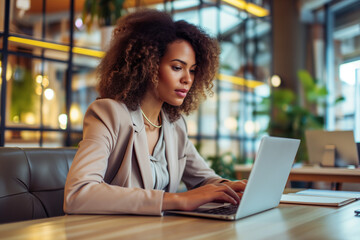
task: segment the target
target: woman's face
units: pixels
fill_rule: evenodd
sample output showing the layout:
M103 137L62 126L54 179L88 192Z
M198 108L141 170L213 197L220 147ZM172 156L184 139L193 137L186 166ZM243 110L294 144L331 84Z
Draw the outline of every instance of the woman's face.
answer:
M184 40L177 40L174 42L169 44L165 54L160 61L159 72L159 80L157 88L158 97L162 101L174 106L180 106L183 102L194 81L196 65L195 57L195 53L190 43Z

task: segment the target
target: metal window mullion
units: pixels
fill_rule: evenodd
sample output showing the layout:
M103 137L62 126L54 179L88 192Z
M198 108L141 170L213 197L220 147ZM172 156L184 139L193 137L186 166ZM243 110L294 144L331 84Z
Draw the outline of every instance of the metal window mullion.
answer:
M43 58L40 56L34 55L30 53L20 52L9 51L11 50L7 51L8 53L8 55L12 55L28 58L41 59L39 60L43 59L47 61L51 61L61 63L67 63L67 59L66 61L52 58L43 57Z
M246 79L248 71L248 52L247 48L248 40L247 36L248 20L249 18L247 13L247 17L244 20L242 29L243 37L244 38L242 48L243 46L243 53L245 61L244 63L245 65L243 74L244 79ZM242 121L244 125L242 126L244 139L246 139L246 133L245 129L244 129L247 118L247 106L246 102L248 101L247 99L247 95L248 89L246 84L241 92L243 97L242 99L241 106L241 110L242 114L239 116L242 116ZM244 141L241 145L241 153L242 159L246 159L247 154L246 149L246 147L247 141Z
M2 64L2 71L1 78L2 82L1 91L1 112L0 133L0 146L4 146L5 144L5 133L6 111L6 97L7 87L6 74L7 70L8 52L8 42L10 19L10 0L6 0L5 2L4 27L3 39Z
M203 108L203 104L200 104L200 105L197 112L197 129L196 142L199 146L200 144L202 139L201 136L203 130L201 122L203 113L202 108ZM199 20L199 24L202 28L202 19L201 14L203 6L203 0L199 0L198 16Z
M41 82L41 86L40 105L40 133L39 146L42 147L43 145L43 133L44 125L43 114L44 94L44 87L42 83ZM43 0L42 17L42 32L41 36L43 42L44 41L46 36L46 0ZM45 62L44 57L45 53L45 49L41 49L41 76L44 77L45 67Z
M220 125L220 82L218 78L216 78L216 97L217 95L216 102L216 127L215 146L216 146L215 151L215 155L218 156L219 156L220 151L219 147ZM219 44L221 43L221 38L220 21L221 5L221 1L219 0L216 1L217 15L217 36Z
M254 73L256 77L256 80L259 80L258 77L259 76L258 71L257 57L259 54L258 43L259 45L259 39L258 32L255 30L257 29L256 27L258 23L259 19L260 18L256 18L254 21L255 25L254 27L255 31L254 38L255 51L254 52L253 59ZM255 90L254 88L251 92L252 100L253 111L252 112L252 120L255 125L256 122L256 111L257 107ZM256 146L255 142L257 138L255 131L252 137L253 139L251 149L252 152L256 152Z
M327 72L326 83L328 93L326 101L327 103L326 111L325 128L328 130L334 130L335 126L335 113L333 105L334 99L335 89L335 85L334 81L335 77L334 63L335 61L333 41L332 41L334 22L334 13L328 3L325 6L326 36L325 44L326 48L326 74Z
M70 110L72 102L72 92L71 88L72 78L72 69L73 57L74 37L74 0L70 0L70 21L69 25L70 37L69 54L68 65L67 76L65 81L66 91L66 114L68 117L67 123L66 134L65 145L70 147L71 143L71 129L72 131L70 116Z

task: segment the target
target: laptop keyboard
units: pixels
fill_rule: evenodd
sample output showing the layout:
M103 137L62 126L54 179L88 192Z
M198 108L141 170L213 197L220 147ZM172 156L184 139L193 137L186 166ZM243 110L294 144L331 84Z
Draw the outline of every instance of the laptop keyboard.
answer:
M239 205L228 205L224 206L216 208L205 210L200 211L203 213L207 213L219 215L231 215L236 213L238 206Z

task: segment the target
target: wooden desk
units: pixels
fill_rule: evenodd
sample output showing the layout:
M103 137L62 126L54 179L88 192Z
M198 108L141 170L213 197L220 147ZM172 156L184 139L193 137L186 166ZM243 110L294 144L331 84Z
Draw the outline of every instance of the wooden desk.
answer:
M274 209L236 221L227 221L178 216L166 216L162 217L146 216L100 215L73 215L13 223L0 225L0 239L52 239L129 239L133 240L140 239L205 239L210 240L219 239L223 240L234 239L358 239L360 232L360 217L354 216L354 209L360 209L360 200L348 205L338 208L283 204Z
M306 181L311 182L320 181L336 183L343 183L347 182L354 183L360 183L360 168L355 169L333 168L311 167L302 167L298 168L293 168L290 173L288 181ZM237 179L247 178L252 168L252 165L236 165L235 167L236 175ZM341 185L337 186L341 188Z

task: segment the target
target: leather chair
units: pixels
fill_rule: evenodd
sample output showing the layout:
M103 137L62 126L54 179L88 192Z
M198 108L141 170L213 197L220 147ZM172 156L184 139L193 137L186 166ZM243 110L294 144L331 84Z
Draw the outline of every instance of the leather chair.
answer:
M50 217L64 215L63 208L64 189L66 178L68 171L76 152L77 148L22 148L0 147L0 223L10 222Z

